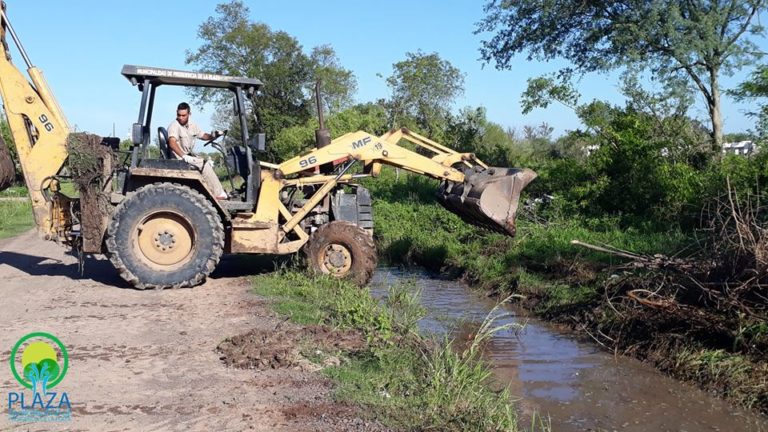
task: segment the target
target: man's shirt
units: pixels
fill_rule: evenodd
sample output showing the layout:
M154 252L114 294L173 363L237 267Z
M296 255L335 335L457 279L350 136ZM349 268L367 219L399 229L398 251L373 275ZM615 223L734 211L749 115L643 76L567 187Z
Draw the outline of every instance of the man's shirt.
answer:
M190 120L184 127L177 120L174 120L168 128L168 133L169 141L171 137L175 137L185 155L193 153L195 142L195 140L202 137L205 133L200 130L199 126ZM177 159L181 159L181 156L177 155L175 152L171 151Z

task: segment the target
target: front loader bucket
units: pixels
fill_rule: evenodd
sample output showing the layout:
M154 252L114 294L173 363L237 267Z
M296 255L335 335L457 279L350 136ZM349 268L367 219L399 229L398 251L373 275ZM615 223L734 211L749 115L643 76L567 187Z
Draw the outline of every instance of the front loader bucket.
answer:
M0 136L0 191L4 190L13 184L15 177L15 166L10 154L9 149L2 138Z
M467 173L464 183L457 183L445 182L441 185L438 196L441 203L445 208L461 217L465 222L512 236L516 234L515 220L521 192L537 175L533 170L526 169L490 167L484 171L473 173Z

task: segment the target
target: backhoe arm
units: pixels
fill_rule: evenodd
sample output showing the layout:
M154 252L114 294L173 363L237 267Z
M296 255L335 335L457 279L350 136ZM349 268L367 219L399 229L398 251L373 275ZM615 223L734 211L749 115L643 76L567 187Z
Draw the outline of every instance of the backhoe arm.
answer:
M0 27L0 36L4 50L0 57L0 95L32 202L35 221L41 233L46 237L51 238L55 236L61 215L55 204L46 199L44 192L49 188L55 190L57 186L54 176L59 173L68 156L66 145L69 129L64 116L45 80L41 71L32 65L7 18L3 3ZM13 65L7 46L6 31L10 34L27 65L28 80L17 67Z
M361 131L344 135L334 140L328 145L291 159L278 166L278 176L287 177L310 173L317 167L334 162L361 161L369 167L371 176L377 176L383 163L419 174L442 180L438 196L443 207L457 214L469 223L510 235L515 235L515 220L520 194L524 187L536 177L536 173L528 169L489 167L470 153L460 153L404 128L388 132L380 137ZM338 183L351 180L352 176L343 172L336 175L317 175L286 180L286 182L296 184L323 184L320 190L309 200L302 210L287 221L283 228L285 232L292 230L305 215ZM406 140L421 148L423 152L416 152L399 145L400 140Z

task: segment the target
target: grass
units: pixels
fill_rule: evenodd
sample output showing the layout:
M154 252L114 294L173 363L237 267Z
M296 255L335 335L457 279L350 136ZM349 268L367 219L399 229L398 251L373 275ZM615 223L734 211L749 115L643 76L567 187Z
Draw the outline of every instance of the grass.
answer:
M2 191L0 191L0 197L24 197L28 196L28 190L26 186L22 185L13 185Z
M29 195L28 188L24 185L14 185L0 192L0 198L5 197L28 197ZM69 197L78 197L79 193L76 186L73 182L66 180L60 182L61 192Z
M272 299L275 309L300 324L327 324L346 329L356 329L364 335L368 342L366 349L353 355L348 355L340 365L327 368L323 372L338 384L335 396L338 400L362 405L367 412L390 427L406 430L489 431L518 431L516 414L507 393L492 391L489 368L480 357L479 347L481 339L468 350L456 350L451 341L426 341L416 332L416 322L425 313L411 287L401 285L390 287L386 300L377 301L367 292L350 283L325 277L313 278L291 269L272 274L253 277L253 284L257 293Z
M32 213L31 204L28 200L20 201L0 201L0 238L7 238L21 233L33 227L34 221Z
M28 197L28 190L26 186L22 185L14 185L0 192L0 239L14 236L34 227L34 217L32 213L32 207L29 199L15 199ZM70 197L75 197L79 196L73 183L69 182L61 182L61 192Z
M743 356L720 349L714 349L690 347L682 347L677 350L667 359L659 363L662 368L676 377L703 383L703 387L707 390L721 394L747 408L762 409L768 397L768 363L757 363Z

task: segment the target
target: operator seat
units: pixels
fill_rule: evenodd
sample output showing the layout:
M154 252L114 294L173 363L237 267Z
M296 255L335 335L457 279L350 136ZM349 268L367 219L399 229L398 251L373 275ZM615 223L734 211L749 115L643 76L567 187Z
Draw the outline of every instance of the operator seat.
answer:
M158 127L157 131L158 133L158 144L160 151L161 157L164 159L172 159L170 152L170 148L168 145L168 135L167 130L163 127Z

